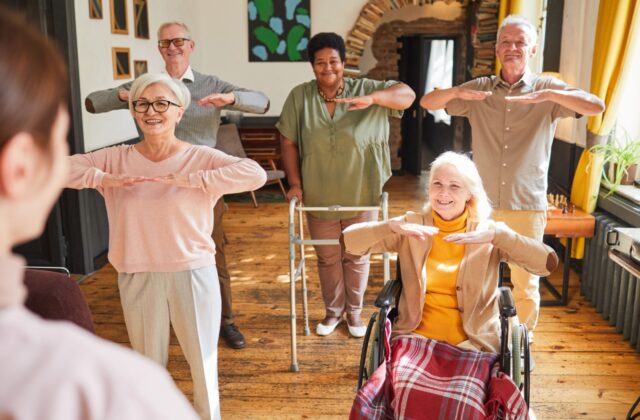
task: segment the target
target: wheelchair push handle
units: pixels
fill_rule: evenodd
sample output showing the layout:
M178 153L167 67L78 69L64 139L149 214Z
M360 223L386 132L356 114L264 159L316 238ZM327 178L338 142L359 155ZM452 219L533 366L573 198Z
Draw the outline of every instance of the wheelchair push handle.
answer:
M514 299L510 287L499 287L499 302L500 314L505 317L511 317L516 315L516 311Z
M378 295L375 302L375 306L379 308L388 308L394 304L399 296L402 286L401 281L397 280L388 281Z

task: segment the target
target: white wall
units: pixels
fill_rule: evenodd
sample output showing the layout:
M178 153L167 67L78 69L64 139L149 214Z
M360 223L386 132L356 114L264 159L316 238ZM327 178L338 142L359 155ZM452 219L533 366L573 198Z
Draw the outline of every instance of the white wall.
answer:
M93 20L88 18L88 0L75 1L80 81L80 89L83 99L92 91L118 86L128 80L114 80L112 74L111 47L125 47L131 49L131 59L148 60L148 71L162 71L163 63L156 47L157 40L156 33L158 26L165 21L176 20L185 22L191 29L196 46L192 59L193 68L201 72L216 75L229 82L239 86L263 91L271 100L271 107L267 115L278 116L289 91L296 85L313 78L309 63L252 63L248 61L247 0L185 0L180 2L169 0L149 1L149 25L151 38L147 40L135 39L132 27L133 17L132 2L128 1L129 35L110 34L109 0L103 0L103 20ZM101 114L90 114L84 110L82 116L86 150L88 151L127 140L137 136L133 121L127 110ZM311 34L332 30L345 37L368 0L311 0Z
M595 37L595 31L599 4L599 0L565 0L564 8L560 68L560 74L563 80L572 86L580 88L586 91L590 90L591 70ZM574 119L564 119L557 125L556 138L584 147L586 143L586 128L588 117L583 117L578 120Z

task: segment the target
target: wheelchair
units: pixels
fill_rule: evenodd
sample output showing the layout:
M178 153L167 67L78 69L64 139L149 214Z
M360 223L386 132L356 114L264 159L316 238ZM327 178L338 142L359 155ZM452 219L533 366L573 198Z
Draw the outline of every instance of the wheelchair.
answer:
M525 325L519 323L516 313L515 303L510 288L506 287L499 287L499 312L501 329L499 362L499 370L510 377L519 388L528 407L530 394L530 355L528 331ZM364 383L382 363L385 359L383 334L387 317L392 323L398 313L396 305L402 290L402 283L399 262L397 268L397 278L387 282L377 297L374 305L381 310L372 315L368 324L362 347L359 367L357 388L360 389ZM524 355L524 366L521 370L521 355Z

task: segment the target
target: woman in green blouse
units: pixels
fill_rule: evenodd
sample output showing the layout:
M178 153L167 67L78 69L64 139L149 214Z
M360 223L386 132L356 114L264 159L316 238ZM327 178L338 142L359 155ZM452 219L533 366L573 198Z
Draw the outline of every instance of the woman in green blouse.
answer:
M383 186L391 175L388 143L389 131L389 117L402 117L402 111L410 106L416 97L414 91L405 84L394 81L383 82L369 79L344 77L345 46L343 38L334 33L320 33L312 37L308 45L308 55L316 79L297 86L291 91L285 103L277 126L282 135L282 157L290 188L286 199L296 197L308 206L374 206L379 204ZM316 329L317 334L324 336L333 332L345 313L350 335L361 338L367 330L360 317L369 268L369 256L356 256L344 253L339 246L314 246L318 257L318 268L326 315ZM359 222L376 220L376 212L349 213L341 212L307 213L308 226L312 239L337 239L346 227Z

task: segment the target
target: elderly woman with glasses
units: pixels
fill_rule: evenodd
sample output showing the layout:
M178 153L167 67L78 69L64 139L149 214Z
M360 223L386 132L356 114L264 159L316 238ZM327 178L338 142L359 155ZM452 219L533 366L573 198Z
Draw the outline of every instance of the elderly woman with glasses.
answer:
M196 410L203 419L220 418L217 373L217 347L221 313L220 293L214 256L215 247L210 234L213 228L212 207L223 194L236 193L255 189L263 185L267 178L264 170L254 161L229 156L210 147L192 145L176 137L175 129L190 101L189 91L182 83L165 74L144 74L133 83L129 98L130 110L143 134L142 140L134 145L121 145L71 157L71 177L67 186L74 189L95 188L104 196L109 220L109 260L118 273L118 283L125 320L132 347L165 367L168 359L169 333L171 323L190 367L194 386L194 401Z

